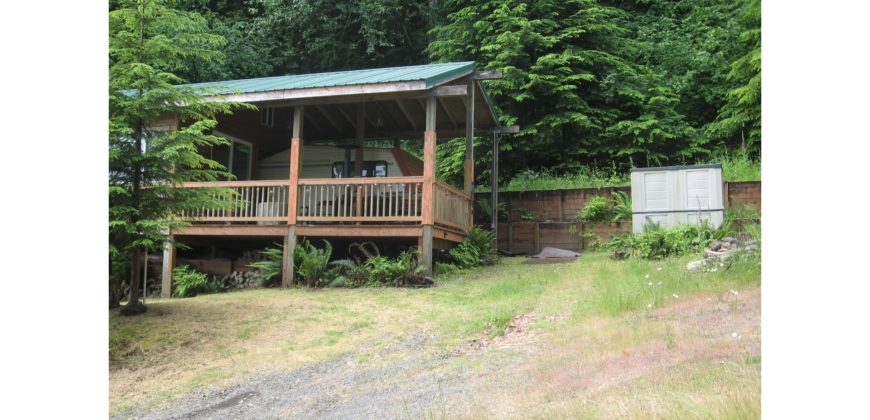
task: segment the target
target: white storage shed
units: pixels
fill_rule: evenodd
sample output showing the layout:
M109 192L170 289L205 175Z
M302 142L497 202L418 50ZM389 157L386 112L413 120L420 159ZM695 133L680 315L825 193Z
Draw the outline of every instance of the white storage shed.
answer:
M711 165L681 166L631 169L631 189L633 217L633 232L642 232L645 225L650 223L668 227L689 223L696 224L703 220L708 221L714 227L720 226L724 220L722 164L709 164Z

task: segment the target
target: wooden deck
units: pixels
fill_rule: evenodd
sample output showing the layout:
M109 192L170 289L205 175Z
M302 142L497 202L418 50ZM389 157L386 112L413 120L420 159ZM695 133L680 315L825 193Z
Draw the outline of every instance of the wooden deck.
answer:
M424 177L386 177L377 178L299 179L296 188L295 228L297 236L334 237L423 237L423 225L431 224L435 230L432 236L460 243L472 224L471 196L440 181L433 181L430 198L424 194ZM190 226L172 230L174 235L231 236L286 236L289 224L289 192L290 180L265 180L259 181L198 182L185 184L184 188L211 188L215 199L226 203L223 207L189 209L179 214L179 219L191 222ZM427 212L433 220L426 223Z

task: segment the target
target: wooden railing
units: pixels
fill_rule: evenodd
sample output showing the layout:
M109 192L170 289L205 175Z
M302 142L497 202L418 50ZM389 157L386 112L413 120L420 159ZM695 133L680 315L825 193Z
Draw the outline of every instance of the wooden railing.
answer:
M434 221L436 225L440 225L444 227L462 232L467 232L471 224L471 198L470 196L447 184L436 180L433 186Z
M278 222L287 220L287 212L288 180L262 180L256 181L189 182L182 185L186 188L215 188L213 198L226 204L216 208L202 208L188 209L181 212L180 219L189 221L262 222ZM231 190L231 194L222 193L217 188Z
M423 177L389 177L376 178L299 179L297 189L297 221L301 223L336 223L341 222L364 223L398 222L423 223ZM215 188L214 199L223 204L213 208L186 209L179 215L182 220L201 222L259 222L274 223L287 221L288 193L289 180L262 180L256 181L198 182L184 183L185 188ZM434 181L432 201L434 224L459 232L467 232L471 223L471 200L468 195L440 181Z
M385 177L378 178L299 179L298 206L297 220L303 222L422 222L422 177Z

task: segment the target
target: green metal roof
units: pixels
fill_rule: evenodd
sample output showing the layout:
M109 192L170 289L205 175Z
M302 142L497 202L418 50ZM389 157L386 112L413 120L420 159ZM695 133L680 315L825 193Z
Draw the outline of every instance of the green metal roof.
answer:
M417 81L425 82L427 88L474 70L474 61L459 62L360 70L306 74L212 82L181 85L177 87L187 87L202 91L203 94L212 95L239 94L323 87Z

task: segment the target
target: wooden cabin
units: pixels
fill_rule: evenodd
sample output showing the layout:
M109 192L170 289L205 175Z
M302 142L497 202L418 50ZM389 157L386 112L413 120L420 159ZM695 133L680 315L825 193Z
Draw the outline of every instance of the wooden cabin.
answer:
M193 209L178 216L191 224L168 232L171 237L262 237L283 238L285 250L282 286L293 285L292 250L299 238L403 238L416 241L422 261L431 275L433 248L445 248L462 241L473 222L471 195L473 187L474 158L471 146L474 136L488 136L501 130L491 103L479 80L500 77L498 72L476 72L474 61L262 78L186 85L210 100L243 102L255 105L257 110L244 109L219 119L213 133L227 138L232 143L202 152L226 166L236 179L232 181L187 183L184 188L226 187L236 191L223 209ZM456 188L436 179L435 145L439 138L466 138L464 188ZM163 261L163 297L169 296L175 251L173 241L167 241ZM407 139L423 139L422 160L399 147Z

